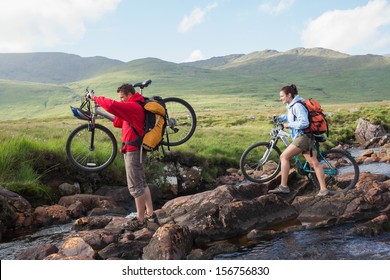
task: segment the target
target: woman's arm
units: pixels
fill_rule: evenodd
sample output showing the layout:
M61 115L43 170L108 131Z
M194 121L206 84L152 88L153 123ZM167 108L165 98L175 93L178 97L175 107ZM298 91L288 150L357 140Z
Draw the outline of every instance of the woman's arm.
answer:
M289 128L298 129L306 129L309 125L308 112L304 105L300 103L297 103L292 106L292 113L294 116L293 121L290 121L288 124Z

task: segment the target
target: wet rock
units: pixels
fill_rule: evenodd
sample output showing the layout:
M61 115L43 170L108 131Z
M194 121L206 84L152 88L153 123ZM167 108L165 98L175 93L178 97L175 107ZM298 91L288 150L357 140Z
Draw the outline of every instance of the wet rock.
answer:
M175 224L166 224L158 229L155 233L147 246L143 250L143 259L148 260L176 260L185 259L185 258L192 248L193 242L191 233L186 225L183 227L179 225Z
M240 249L235 245L227 242L220 242L215 244L211 244L210 247L204 250L198 249L192 250L186 259L189 260L209 260L214 258L219 255L223 254L227 254L236 252Z
M390 220L388 216L386 215L381 215L363 224L357 226L351 231L354 233L359 235L371 237L372 236L376 236L384 232L385 231L390 231Z
M176 223L182 226L187 226L194 235L196 243L203 243L218 240L225 239L239 235L253 228L259 227L263 227L279 223L296 218L298 214L294 208L276 195L268 195L257 197L258 192L253 192L251 196L250 191L239 188L230 186L220 186L213 190L189 196L177 198L166 203L161 210L173 218Z
M91 246L81 238L79 237L73 237L65 240L63 244L60 248L58 254L68 257L73 257L75 256L90 259L95 259L95 252Z
M148 243L148 241L137 241L131 240L121 239L121 242L116 243L112 243L107 246L103 249L98 252L99 256L104 260L111 259L134 260L138 260L142 258L143 249Z
M80 218L73 222L72 227L74 230L79 231L83 230L100 229L105 227L111 222L113 218L109 216L88 216L90 217L86 217Z
M87 244L91 246L93 250L100 250L104 248L108 245L112 243L116 243L118 240L120 236L119 234L106 229L94 229L96 230L92 230L80 231L69 236L68 238L72 238L77 237L82 238Z
M16 259L21 260L42 260L49 255L57 253L59 250L57 247L51 244L38 244L34 246L32 246L27 248L17 255Z

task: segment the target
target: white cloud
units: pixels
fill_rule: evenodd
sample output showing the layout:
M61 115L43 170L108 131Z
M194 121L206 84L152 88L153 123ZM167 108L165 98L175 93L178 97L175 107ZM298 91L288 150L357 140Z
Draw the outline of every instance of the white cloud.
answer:
M190 55L184 62L195 62L193 61L203 60L204 58L204 56L201 50L194 50Z
M183 19L180 23L178 29L179 32L184 33L188 31L190 29L195 25L197 25L203 23L206 15L213 9L217 7L219 5L216 3L214 3L207 6L207 7L203 9L199 8L194 9L189 16L185 15Z
M28 52L40 47L51 47L65 42L72 43L82 38L86 30L86 23L92 21L96 21L106 13L115 9L121 0L14 0L10 1L0 1L0 52Z
M266 13L274 15L278 15L282 13L287 10L294 4L295 0L281 0L277 1L273 1L261 4L259 7L259 10Z
M367 52L390 49L390 32L384 29L390 27L390 5L387 0L374 0L369 2L366 6L359 7L349 10L337 10L326 12L319 17L309 22L306 28L302 33L301 37L302 43L304 47L322 47L344 52L351 51Z

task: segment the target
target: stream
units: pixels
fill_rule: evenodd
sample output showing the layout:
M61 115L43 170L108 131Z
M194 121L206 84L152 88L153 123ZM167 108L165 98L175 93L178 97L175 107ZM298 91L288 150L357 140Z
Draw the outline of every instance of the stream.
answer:
M352 225L344 225L336 227L299 231L282 234L269 240L264 240L253 246L248 248L242 248L237 252L230 254L219 255L214 259L245 260L390 260L390 232L374 237L365 237L354 234L350 232Z

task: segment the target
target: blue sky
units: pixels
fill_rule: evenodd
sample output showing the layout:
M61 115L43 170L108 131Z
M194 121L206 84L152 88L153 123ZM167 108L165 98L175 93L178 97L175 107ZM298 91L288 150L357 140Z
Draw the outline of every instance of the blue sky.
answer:
M243 54L270 49L285 51L298 47L323 47L351 54L390 54L390 2L386 0L268 0L164 0L27 0L0 0L0 53L25 52L63 52L75 54L85 57L102 56L127 62L136 59L147 57L154 57L173 62L191 61L230 54Z

